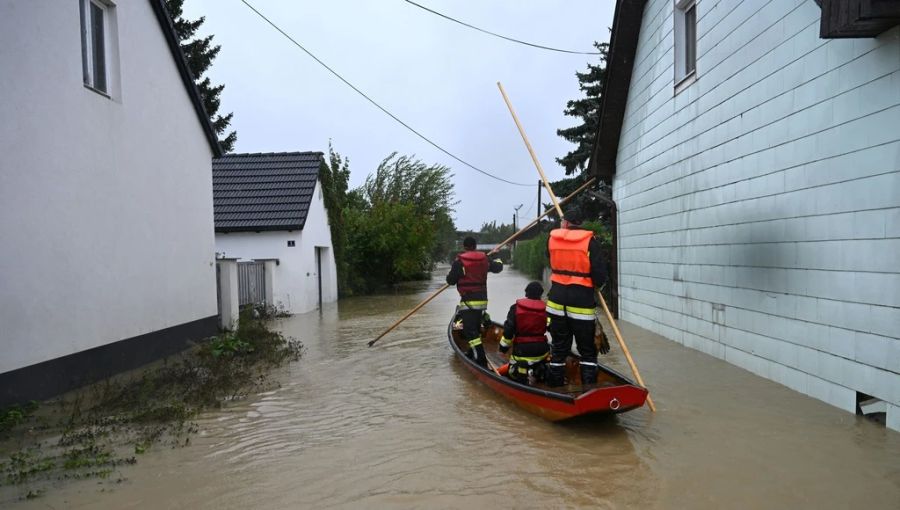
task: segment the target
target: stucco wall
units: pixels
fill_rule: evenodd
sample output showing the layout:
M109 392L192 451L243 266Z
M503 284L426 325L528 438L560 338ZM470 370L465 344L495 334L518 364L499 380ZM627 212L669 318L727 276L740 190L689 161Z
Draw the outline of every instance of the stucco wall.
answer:
M316 264L316 247L325 248L322 255L322 290L324 303L337 301L336 273L330 232L320 186L317 182L303 231L295 231L215 233L216 251L226 257L246 260L275 258L279 260L273 275L273 298L276 304L290 313L304 313L318 308L318 276ZM287 247L288 240L295 240L295 247Z
M116 2L117 40L113 41L111 99L83 87L78 1L44 2L17 0L0 2L0 225L0 373L116 341L215 315L216 309L211 174L212 153L152 9L146 1Z
M772 1L698 0L698 80L675 96L673 78L673 1L651 0L646 4L617 161L614 196L619 208L620 317L853 413L858 391L889 402L888 425L900 430L900 29L896 28L874 39L823 40L818 37L820 10L812 0Z

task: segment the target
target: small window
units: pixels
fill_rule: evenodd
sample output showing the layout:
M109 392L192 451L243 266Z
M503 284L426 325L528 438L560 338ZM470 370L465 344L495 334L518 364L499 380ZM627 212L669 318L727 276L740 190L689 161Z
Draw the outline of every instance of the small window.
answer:
M93 89L108 94L107 75L107 53L106 48L108 16L108 6L95 0L80 0L81 37L83 81L85 85Z
M295 247L295 241L293 240L288 240L287 242L287 246L290 247Z
M696 76L697 38L697 17L696 4L694 0L680 0L675 3L674 21L675 47L675 82L676 86L691 77Z

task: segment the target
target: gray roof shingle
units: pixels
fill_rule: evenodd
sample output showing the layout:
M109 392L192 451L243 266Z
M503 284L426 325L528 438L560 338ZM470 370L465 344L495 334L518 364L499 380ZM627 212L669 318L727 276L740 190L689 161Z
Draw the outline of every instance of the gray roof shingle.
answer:
M287 152L279 153L228 154L214 159L212 164L215 232L294 230L303 229L323 159L322 152Z

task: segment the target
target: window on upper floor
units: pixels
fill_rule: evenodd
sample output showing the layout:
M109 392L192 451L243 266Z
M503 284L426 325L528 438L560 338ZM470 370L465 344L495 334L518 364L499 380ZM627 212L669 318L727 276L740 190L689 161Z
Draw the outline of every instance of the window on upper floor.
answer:
M88 87L105 94L109 93L107 66L107 43L109 28L109 6L96 0L79 0L80 9L83 82Z
M697 9L695 0L675 0L674 17L675 55L675 83L676 89L680 85L689 83L696 75L697 39Z

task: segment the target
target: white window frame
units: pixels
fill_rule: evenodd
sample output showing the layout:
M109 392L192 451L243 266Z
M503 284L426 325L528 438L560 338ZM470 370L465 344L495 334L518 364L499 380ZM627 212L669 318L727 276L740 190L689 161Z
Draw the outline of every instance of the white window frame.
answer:
M697 0L674 0L674 51L675 57L674 74L675 94L679 92L695 81L697 76ZM692 25L689 21L688 11L692 11Z
M108 4L95 0L79 0L81 31L82 63L83 79L85 87L107 96L110 96L110 39L111 33L110 26L111 10ZM93 25L91 18L91 6L95 6L102 11L103 59L102 71L103 75L101 84L95 69L95 56Z

